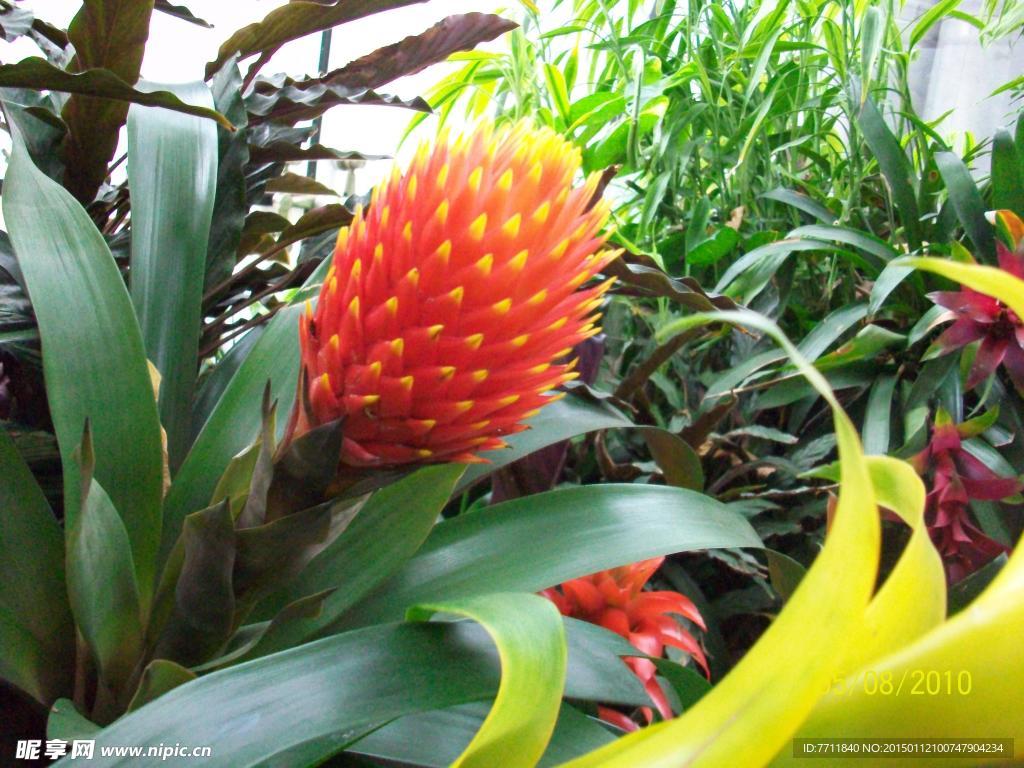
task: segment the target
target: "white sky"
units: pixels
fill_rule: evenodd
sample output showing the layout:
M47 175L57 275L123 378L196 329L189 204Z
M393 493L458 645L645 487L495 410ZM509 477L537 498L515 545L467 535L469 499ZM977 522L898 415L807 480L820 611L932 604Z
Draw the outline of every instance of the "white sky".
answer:
M286 0L177 0L215 26L209 30L158 12L154 13L142 71L142 78L159 82L183 82L202 79L206 63L215 57L218 47L233 31L266 15ZM516 0L436 0L370 16L334 29L329 68L336 68L371 51L423 31L446 16L473 11L500 12L507 18L518 20L521 14ZM394 154L410 118L417 113L395 107L339 106L326 113L321 142L341 150L356 150L371 154ZM287 44L260 70L264 75L285 72L294 77L317 74L321 38L319 33ZM408 98L421 94L453 68L443 63L379 89L384 93L392 93ZM81 5L80 0L27 0L23 3L44 19L64 29ZM32 41L23 39L10 43L0 40L0 61L11 62L40 53ZM387 170L387 160L358 172L359 191L364 191ZM318 165L318 178L339 188L344 179L326 162ZM480 47L498 49L504 44L500 40ZM403 156L414 148L415 141L408 141ZM432 119L420 128L432 133ZM252 59L242 63L243 72Z

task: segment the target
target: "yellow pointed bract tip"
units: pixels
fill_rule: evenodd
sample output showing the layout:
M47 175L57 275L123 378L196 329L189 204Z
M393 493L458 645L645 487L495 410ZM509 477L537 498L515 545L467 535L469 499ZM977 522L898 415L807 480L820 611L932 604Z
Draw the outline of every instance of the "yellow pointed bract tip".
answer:
M469 234L472 239L478 241L482 240L484 234L487 226L488 217L486 213L481 213L470 225L469 230Z
M471 173L467 181L467 185L470 191L474 193L479 192L482 183L483 171L483 167L477 166Z
M507 237L514 238L519 234L522 218L520 214L516 213L505 222L502 227L502 231Z

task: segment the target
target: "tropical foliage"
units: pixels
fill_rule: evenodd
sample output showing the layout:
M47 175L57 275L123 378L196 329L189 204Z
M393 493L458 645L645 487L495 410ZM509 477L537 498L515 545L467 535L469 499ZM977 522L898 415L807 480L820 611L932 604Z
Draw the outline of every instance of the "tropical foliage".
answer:
M184 7L154 0L86 0L66 31L36 16L43 4L0 2L4 38L31 38L41 55L0 66L0 104L12 147L3 182L0 256L0 670L5 751L19 739L211 746L205 765L716 766L781 764L796 758L794 738L1017 738L996 760L1024 759L1017 641L1024 629L1020 448L1024 335L1024 118L985 141L952 142L913 110L909 73L923 39L947 17L971 22L987 42L1018 31L1012 3L970 17L946 1L909 23L887 3L525 3L503 15L462 14L315 78L261 74L280 45L381 12L402 13L409 0L288 2L226 38L202 82L162 85L138 80L153 13L204 23ZM443 128L369 193L285 217L280 194L318 199L333 192L294 164L367 157L318 143L315 120L331 107L369 104L411 109L411 124L469 116L467 129ZM400 99L378 89L450 56L460 65L422 98ZM161 758L99 757L100 765L159 764Z

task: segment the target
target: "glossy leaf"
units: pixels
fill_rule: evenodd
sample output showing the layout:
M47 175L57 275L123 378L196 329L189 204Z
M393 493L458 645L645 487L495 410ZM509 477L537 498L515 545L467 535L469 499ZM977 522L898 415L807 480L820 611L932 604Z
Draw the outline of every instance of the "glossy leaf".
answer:
M760 541L744 518L706 496L677 488L635 485L605 485L565 488L510 501L438 524L414 558L343 618L341 626L356 626L402 616L407 608L416 603L502 591L537 591L590 573L673 552L720 547L761 547Z
M0 674L44 703L48 703L70 687L74 649L73 632L65 585L63 533L39 486L6 430L0 427L0 536L0 560L4 565L0 578L0 644L9 649L0 663ZM21 643L30 646L31 650L15 652ZM33 669L30 663L33 659L41 663Z
M130 542L144 612L151 594L160 529L160 506L163 478L160 427L141 336L123 280L107 245L80 204L64 189L41 173L31 162L18 135L4 183L3 211L33 304L45 352L43 362L49 404L62 457L67 525L73 528L80 504L78 463L74 456L87 418L91 426L96 458L95 479L109 494L114 507L121 514Z
M992 229L985 217L985 206L980 193L967 168L961 159L951 152L938 152L935 156L935 162L949 192L949 198L961 224L973 243L976 253L990 259L995 255L995 244Z
M161 422L166 431L171 468L176 468L187 451L191 428L191 411L197 367L206 253L216 191L218 150L216 125L210 120L134 105L128 114L128 173L132 204L131 291L147 354L162 376L159 402ZM213 108L213 98L204 83L162 86L186 102ZM147 90L158 86L145 84Z
M338 589L326 597L318 614L313 617L271 627L251 655L256 656L287 648L315 636L375 586L393 573L415 554L440 515L465 467L461 465L441 465L424 468L385 487L373 494L350 525L333 543L320 553L287 589L269 599L259 613L268 617L291 601L328 589Z
M491 710L468 746L452 764L452 768L487 768L499 764L513 768L532 768L543 753L554 728L558 714L566 672L566 646L560 613L551 602L533 594L500 593L417 605L408 612L411 620L422 620L437 612L467 617L479 623L491 636L497 648L501 666L501 681Z

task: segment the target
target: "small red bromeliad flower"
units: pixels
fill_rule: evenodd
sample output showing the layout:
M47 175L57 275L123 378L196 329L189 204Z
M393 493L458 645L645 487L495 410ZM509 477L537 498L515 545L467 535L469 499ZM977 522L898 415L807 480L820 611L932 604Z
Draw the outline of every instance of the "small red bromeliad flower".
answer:
M1008 549L986 535L972 521L969 510L970 501L998 501L1017 494L1023 488L1018 479L999 476L964 448L962 441L983 431L988 421L987 416L955 425L950 415L941 409L937 412L931 439L927 447L910 460L919 474L932 482L927 497L926 520L931 536L945 563L948 582L954 584Z
M966 383L968 389L973 388L993 374L999 366L1003 365L1018 391L1024 393L1024 323L1011 309L994 298L965 287L959 291L942 291L929 294L930 300L950 311L942 319L955 321L936 341L934 346L942 354L950 353L973 342L981 340ZM1024 279L1024 223L1010 211L1001 210L994 214L1001 240L997 240L998 267L1017 278Z
M342 230L317 305L300 322L303 380L289 429L289 441L320 424L344 418L341 464L357 467L391 466L420 462L473 462L478 452L504 447L503 437L525 428L522 422L559 396L550 391L576 377L569 354L575 344L598 333L599 307L611 281L578 291L618 254L601 250L608 207L603 200L591 205L599 179L596 175L577 188L572 183L580 168L580 152L551 131L523 124L497 129L488 124L449 143L444 137L432 151L423 145L407 172L397 171L375 189L368 211L358 210L350 226Z
M705 631L706 627L692 600L675 591L644 591L643 587L665 560L662 556L568 581L540 593L553 602L562 614L602 626L624 637L637 649L648 656L661 658L667 645L685 652L709 675L707 660L697 640L669 614L677 614L688 619ZM625 660L644 685L662 717L670 719L673 715L665 694L656 678L656 667L650 659L630 658ZM614 709L602 706L599 710L601 718L626 730L636 730L638 726L632 719ZM641 710L648 723L654 715L648 707Z

